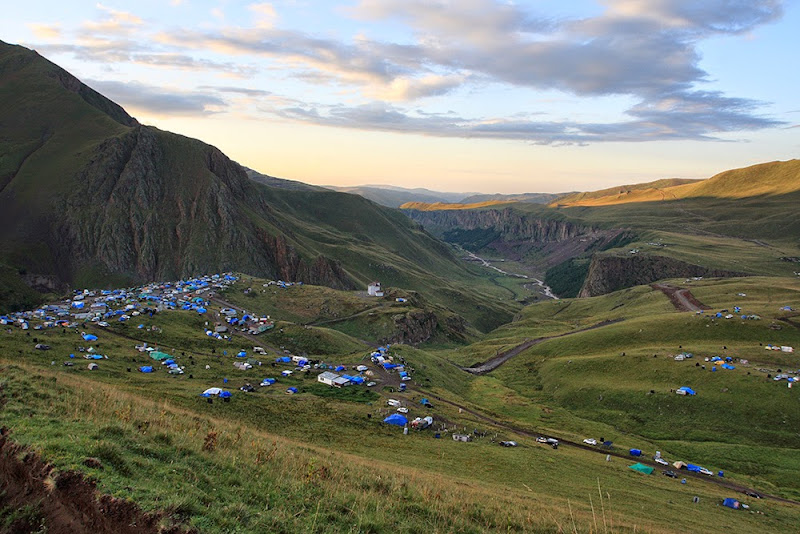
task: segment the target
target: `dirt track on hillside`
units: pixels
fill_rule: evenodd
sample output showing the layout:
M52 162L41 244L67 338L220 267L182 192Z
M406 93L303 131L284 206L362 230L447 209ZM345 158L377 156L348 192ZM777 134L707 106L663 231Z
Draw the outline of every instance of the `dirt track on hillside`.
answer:
M694 297L689 289L680 288L666 284L658 283L653 283L650 287L661 291L668 297L676 309L680 311L694 311L694 312L711 309L702 303Z
M616 319L614 320L606 320L592 326L580 329L557 335L544 337L528 340L512 348L497 355L486 362L462 369L467 372L478 375L490 372L502 365L509 360L522 352L535 345L548 340L563 337L613 324L621 321L625 319Z
M3 427L0 431L0 508L7 510L29 510L16 516L3 532L19 534L41 532L52 534L177 534L185 531L178 527L160 528L160 515L144 513L134 502L97 493L93 482L77 471L65 471L57 472L32 451L13 442L8 438L9 430Z

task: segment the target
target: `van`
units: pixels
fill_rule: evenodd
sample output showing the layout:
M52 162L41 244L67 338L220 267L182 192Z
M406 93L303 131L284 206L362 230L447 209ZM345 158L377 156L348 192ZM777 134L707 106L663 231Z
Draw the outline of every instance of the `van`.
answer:
M253 347L253 352L254 352L261 355L265 355L266 353L265 349L261 347L257 346Z
M399 407L401 404L399 400L392 399L388 399L387 402L387 404L388 406Z

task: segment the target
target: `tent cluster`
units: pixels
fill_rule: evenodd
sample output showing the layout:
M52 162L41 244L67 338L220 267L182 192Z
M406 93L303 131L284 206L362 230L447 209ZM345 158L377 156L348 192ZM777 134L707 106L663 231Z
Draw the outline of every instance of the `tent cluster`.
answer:
M791 346L780 346L769 344L768 344L764 347L766 350L779 351L787 353L793 353L794 351L793 347Z

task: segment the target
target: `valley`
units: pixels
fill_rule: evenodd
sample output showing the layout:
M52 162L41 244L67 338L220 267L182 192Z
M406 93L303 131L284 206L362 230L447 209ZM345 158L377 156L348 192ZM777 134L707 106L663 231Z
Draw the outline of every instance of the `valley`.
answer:
M241 165L209 144L142 124L119 106L32 50L0 42L0 527L0 532L156 532L167 533L296 532L571 532L576 533L786 532L800 520L800 385L800 290L799 161L789 160L730 170L704 180L669 179L582 192L500 194L460 193L382 186L318 186L271 176Z

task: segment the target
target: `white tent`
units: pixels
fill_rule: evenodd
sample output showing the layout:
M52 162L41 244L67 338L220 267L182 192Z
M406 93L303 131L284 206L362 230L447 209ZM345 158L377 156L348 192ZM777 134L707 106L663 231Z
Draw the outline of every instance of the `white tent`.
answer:
M208 389L203 392L204 395L219 395L222 391L222 389L217 387L213 387Z

